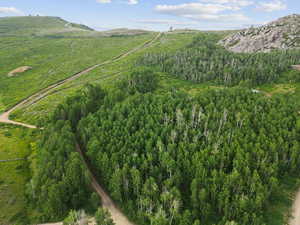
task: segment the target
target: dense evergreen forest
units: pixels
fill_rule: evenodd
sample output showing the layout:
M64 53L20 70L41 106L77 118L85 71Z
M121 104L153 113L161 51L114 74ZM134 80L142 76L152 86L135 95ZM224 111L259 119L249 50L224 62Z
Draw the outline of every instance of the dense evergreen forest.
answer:
M291 65L298 64L300 60L300 54L299 50L278 51L274 51L270 53L255 53L257 54L233 53L228 51L217 43L221 36L213 33L203 33L195 38L193 42L187 47L175 53L152 53L144 55L137 63L139 65L155 67L159 70L183 79L201 83L209 81L221 85L232 86L242 84L245 86L252 86L275 82L282 80L282 74L290 69ZM291 80L299 79L299 77L288 77Z
M115 91L104 91L98 86L88 86L76 96L69 99L57 108L45 129L44 137L40 144L32 181L28 185L28 195L51 219L60 219L65 217L71 209L85 208L86 199L91 199L87 176L75 148L75 138L84 151L100 181L120 207L139 225L204 225L219 224L261 225L266 224L264 213L285 176L296 175L300 168L300 121L295 103L296 99L291 96L281 96L269 98L246 89L237 88L209 91L193 97L176 90L161 94L156 93L157 82L155 73L148 69L143 68L135 71L117 86ZM106 213L97 211L98 218Z

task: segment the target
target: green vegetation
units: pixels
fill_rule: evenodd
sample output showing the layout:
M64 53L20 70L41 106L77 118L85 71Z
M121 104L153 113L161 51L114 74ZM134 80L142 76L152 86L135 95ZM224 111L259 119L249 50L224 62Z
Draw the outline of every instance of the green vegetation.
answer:
M89 67L111 59L140 45L153 38L155 34L149 34L128 37L93 37L87 38L65 37L61 38L37 37L24 37L20 36L14 37L1 37L0 48L0 61L5 67L0 67L0 111L7 109L26 97L58 81L66 78ZM29 66L33 69L12 77L6 76L9 72L23 66ZM20 20L23 18L10 18L6 20Z
M31 16L26 16L24 17L8 17L0 18L0 37L7 36L14 36L18 37L23 36L33 36L41 34L44 32L51 33L59 33L75 31L93 31L92 29L86 26L78 24L68 22L58 17Z
M86 213L82 210L77 211L73 210L71 210L66 218L64 219L63 224L64 225L79 225L77 224L84 225L88 225L88 221Z
M270 53L240 54L230 52L217 44L217 42L220 38L219 35L213 34L207 34L203 33L196 38L186 49L181 50L174 54L167 54L162 52L157 54L148 54L139 60L139 65L156 67L161 71L171 74L183 79L201 83L209 81L219 85L231 86L240 84L254 86L280 81L282 73L286 72L291 69L291 65L297 64L300 60L300 54L299 50L280 51L275 51ZM298 76L293 78L299 81L299 73Z
M278 225L287 220L290 204L289 198L299 185L300 145L300 122L299 118L300 100L300 72L290 70L290 65L300 61L299 51L277 52L266 54L232 54L215 44L226 32L174 33L165 34L149 46L119 61L104 65L82 76L59 87L39 102L24 107L14 113L13 119L38 124L45 128L37 144L28 144L35 140L30 133L18 128L8 129L7 125L0 128L0 148L15 149L16 156L32 154L28 161L9 162L13 167L3 167L11 176L0 173L0 194L5 193L4 203L12 201L12 208L3 207L4 216L0 217L0 224L12 221L16 223L44 222L64 220L64 224L86 223L88 216L94 215L97 225L113 225L109 213L103 209L96 193L92 193L89 176L76 145L80 146L90 166L96 174L99 182L129 218L139 225L222 225L226 224L253 225ZM0 111L5 110L31 94L90 66L109 60L142 44L154 37L154 33L131 36L100 37L87 28L69 23L58 18L43 18L33 17L23 22L12 21L20 30L5 31L8 35L1 37L0 50L0 60L7 67L0 69ZM6 76L10 71L24 65L33 67L33 69L12 77ZM19 195L14 202L10 199L15 190ZM0 18L0 31L7 29ZM22 180L17 172L21 163ZM47 32L40 27L47 22ZM6 185L11 185L11 190L5 189ZM29 162L32 175L27 169ZM12 182L15 176L17 186Z
M34 138L31 134L28 134L27 130L23 128L13 128L7 125L0 125L0 160L21 159L25 159L23 160L4 162L0 162L0 210L0 224L2 225L13 224L21 224L26 223L27 219L26 217L31 215L32 211L27 206L24 194L24 190L25 184L30 180L30 172L28 168L28 164L26 159L29 155L31 151L31 146L34 146L34 142L30 141Z
M138 92L134 95L126 97L125 92L116 90L112 93L105 92L98 87L88 86L85 92L68 100L54 112L44 138L61 144L62 129L58 124L70 124L72 131L85 151L103 184L117 203L126 211L129 216L140 224L200 224L224 224L232 220L239 224L269 224L265 214L268 210L268 206L276 196L286 177L296 175L300 162L299 141L300 121L297 117L298 109L293 103L296 99L291 96L280 96L269 99L262 95L238 88L218 91L210 91L194 97L175 91L159 94L142 94ZM42 144L43 151L52 153L55 149L47 150L48 143ZM44 166L46 175L49 168ZM137 73L133 72L129 79ZM57 158L50 161L56 163ZM58 202L61 196L56 196Z
M86 200L90 198L89 180L85 171L85 167L81 160L79 153L76 152L75 147L75 138L71 130L69 122L58 121L55 130L60 130L60 133L54 133L50 128L46 133L40 144L41 146L36 154L37 154L35 165L33 168L33 178L27 186L27 194L31 203L37 208L41 215L40 220L45 222L50 220L53 221L64 218L66 216L70 209L81 209L85 207Z
M23 121L31 123L35 123L53 112L56 106L60 104L69 96L75 95L77 90L80 90L86 83L100 84L105 89L109 89L113 88L116 81L129 75L129 71L134 70L137 59L147 53L157 53L161 51L168 52L174 52L179 49L184 47L186 44L191 42L197 33L193 33L191 34L165 34L150 47L137 52L134 54L128 56L117 62L97 68L84 76L81 77L64 85L49 96L31 106L23 108L15 112L12 118L19 121ZM170 78L165 76L160 76L159 81L162 85L162 89L171 87L175 83L179 84L176 87L185 86L188 90L192 84L191 82L183 82L174 78L170 84Z
M130 94L133 94L137 92L141 93L145 93L153 91L157 88L158 82L158 78L156 74L149 68L140 68L132 71L128 77L121 82L120 83L120 87L122 91L127 92Z
M99 208L96 213L95 216L96 224L99 225L114 225L114 223L108 211L102 208Z

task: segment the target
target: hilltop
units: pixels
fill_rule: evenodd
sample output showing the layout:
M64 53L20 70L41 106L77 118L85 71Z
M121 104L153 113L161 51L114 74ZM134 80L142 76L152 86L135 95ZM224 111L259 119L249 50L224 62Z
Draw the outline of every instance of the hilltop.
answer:
M16 36L39 35L51 33L59 33L79 31L94 31L87 26L81 24L71 23L59 17L37 16L25 16L23 17L5 17L0 19L0 36Z
M300 14L294 14L279 19L268 24L257 28L252 27L238 32L234 34L230 35L221 41L219 43L229 50L235 52L253 53L254 52L268 52L274 49L287 49L300 48Z
M133 29L123 28L119 28L117 29L113 29L105 31L99 32L99 35L104 36L112 37L113 36L125 36L140 35L150 33L152 32L150 31L139 29Z
M59 17L41 16L24 16L22 17L8 17L0 18L0 37L7 36L37 36L60 37L70 36L77 37L110 37L131 36L148 34L153 32L139 29L131 29L123 28L115 29L104 31L97 31L85 25L69 22Z

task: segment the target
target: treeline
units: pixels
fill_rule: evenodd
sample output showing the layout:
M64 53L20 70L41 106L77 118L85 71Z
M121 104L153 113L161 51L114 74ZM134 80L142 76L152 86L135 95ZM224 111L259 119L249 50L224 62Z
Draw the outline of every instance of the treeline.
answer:
M26 191L29 201L37 210L41 216L33 219L36 220L48 222L62 219L66 216L70 209L80 209L85 207L87 205L84 205L91 196L91 190L89 187L89 180L86 174L85 169L79 154L75 151L75 137L70 124L68 121L58 121L43 132L45 132L37 150L36 151L36 157L34 160L33 177L26 187Z
M31 168L33 173L31 181L27 185L26 190L28 202L38 211L40 216L34 220L47 222L52 221L57 221L65 218L70 210L86 209L90 213L94 213L99 206L100 202L99 198L92 190L90 186L90 180L84 164L79 153L75 150L76 138L75 132L78 121L83 117L97 109L98 105L102 104L102 100L106 94L100 87L87 86L82 92L75 96L70 98L64 103L58 106L54 113L49 120L43 132L43 134L35 151L33 161Z
M125 99L127 95L134 94L138 92L143 93L154 90L157 86L157 79L154 73L148 68L138 68L122 81L118 83L118 89L112 93L108 93L98 86L88 85L76 95L67 99L64 103L58 106L51 117L47 119L42 126L45 127L42 137L33 156L33 162L31 166L32 172L32 178L26 188L27 198L32 207L36 208L40 216L34 220L47 222L60 220L66 217L70 210L76 210L85 209L90 215L96 211L100 204L99 198L96 194L91 192L89 177L80 155L75 148L77 142L81 142L76 136L77 125L81 119L97 111L100 107L109 108L114 104ZM71 213L77 211L71 211L70 217L74 219L74 215L78 215Z
M68 210L83 208L89 196L88 181L78 155L74 148L75 137L85 152L101 183L116 202L138 225L212 225L236 224L243 225L263 225L267 222L264 216L272 198L285 177L297 174L300 168L300 124L294 98L287 96L268 98L244 89L227 89L203 93L199 96L193 97L175 90L162 94L153 94L157 86L155 74L146 68L132 74L119 84L120 89L110 92L103 91L100 87L89 86L77 96L71 98L64 104L59 106L50 120L38 152L35 176L30 184L29 192L42 210L53 218L58 215L67 215ZM144 77L140 75L146 70L148 75ZM99 212L105 217L106 212Z
M279 81L282 77L283 73L291 69L291 65L298 64L300 60L300 50L274 51L270 53L258 53L254 54L232 53L217 44L220 37L216 34L207 34L203 33L193 40L194 41L185 48L175 53L153 53L147 54L140 58L137 63L139 65L155 67L159 70L183 79L201 83L204 82L212 82L220 85L233 86L242 83L249 86L264 84ZM299 72L298 76L294 78L299 80Z

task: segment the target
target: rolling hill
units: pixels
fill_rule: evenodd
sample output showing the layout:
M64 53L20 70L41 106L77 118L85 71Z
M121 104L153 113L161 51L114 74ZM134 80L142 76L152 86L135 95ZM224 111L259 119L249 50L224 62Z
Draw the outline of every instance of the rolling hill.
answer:
M81 24L71 23L62 19L58 17L38 16L26 16L22 17L5 17L0 19L0 36L13 36L17 35L19 36L36 35L40 35L44 33L61 33L65 32L84 31L93 31L93 29Z

